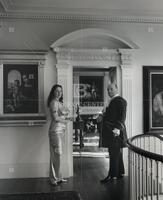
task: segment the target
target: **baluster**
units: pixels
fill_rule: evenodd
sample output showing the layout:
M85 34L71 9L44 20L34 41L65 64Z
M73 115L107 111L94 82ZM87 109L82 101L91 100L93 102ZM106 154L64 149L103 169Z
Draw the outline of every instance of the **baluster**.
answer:
M137 176L137 170L138 172L137 167L137 156L135 152L135 188L136 196L136 200L138 199L138 190L137 187L138 189Z
M129 173L128 171L129 177L128 187L129 191L129 198L132 199L132 195L131 197L132 193L132 157L131 159L132 153L130 149L129 148L128 155L128 165Z
M148 137L148 151L150 151L150 137Z
M149 191L148 188L148 158L146 158L146 200L148 200Z
M129 169L129 194L130 200L142 200L146 199L147 200L151 200L155 199L159 200L160 196L163 192L163 163L155 160L156 159L150 159L139 154L131 150L129 150L129 161L128 165ZM133 145L143 150L151 152L156 154L163 155L163 142L159 140L159 139L155 137L150 135L145 135L147 136L141 137L143 136L135 138L132 142Z
M151 168L149 169L151 169L150 174L151 178L150 176L150 180L151 186L150 184L151 188L150 186L151 191L151 195L149 196L151 196L151 200L153 200L153 163L151 159L150 160L150 164Z
M136 189L135 178L136 174L135 167L136 169L135 164L135 158L136 154L134 152L133 155L133 166L132 164L133 168L132 181L132 196L134 200L136 197L135 193Z
M156 151L156 137L154 137L154 153L158 153Z
M146 142L145 137L143 138L144 144L144 148L146 151Z
M157 160L156 165L156 196L157 200L159 200L159 163Z
M138 155L138 199L142 198L141 197L141 190L140 192L141 188L141 184L140 179L141 181L140 177L141 175L140 171L141 173L140 166L140 155Z
M142 171L142 200L144 200L144 157L142 155L142 167L141 165Z

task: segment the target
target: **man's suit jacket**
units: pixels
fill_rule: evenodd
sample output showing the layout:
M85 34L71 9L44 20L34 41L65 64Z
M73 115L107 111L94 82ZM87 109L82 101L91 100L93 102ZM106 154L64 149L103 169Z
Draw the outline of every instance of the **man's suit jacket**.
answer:
M102 126L102 130L100 140L100 146L103 147L108 147L112 146L115 141L115 139L114 134L112 130L115 128L119 129L120 130L120 134L116 139L120 140L119 141L120 147L124 147L127 139L126 128L125 126L126 112L127 103L126 100L119 96L117 96L113 98L110 103L103 115Z

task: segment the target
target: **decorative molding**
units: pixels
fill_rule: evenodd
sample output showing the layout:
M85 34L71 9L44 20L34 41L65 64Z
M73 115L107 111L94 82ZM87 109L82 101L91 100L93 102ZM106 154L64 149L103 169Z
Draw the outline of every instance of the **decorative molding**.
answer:
M16 62L17 63L22 62L20 63L24 62L26 63L28 59L29 64L30 63L34 63L43 62L44 64L45 60L45 54L48 52L44 51L0 51L0 62L14 62L12 63Z
M122 54L121 59L121 61L124 68L124 66L131 67L132 61L132 59L131 54Z
M134 50L132 49L118 49L117 53L118 52L119 53L121 65L121 68L125 68L126 67L127 68L132 67L132 63L133 57L132 59L133 56L132 55Z
M71 6L70 4L66 5L61 5L60 3L54 2L50 0L45 3L44 1L31 1L27 3L26 1L4 0L0 0L1 8L2 6L5 12L0 13L0 18L19 20L27 20L52 21L69 21L72 23L77 23L82 21L84 23L102 23L116 22L139 23L148 23L163 24L163 14L160 6L156 9L151 6L151 8L143 6L143 7L135 9L133 6L129 9L121 8L120 7L116 9L112 8L110 4L104 3L99 9L99 5L95 3L90 7L85 5L81 6L75 2Z
M105 23L107 24L112 22L125 23L137 23L158 24L163 24L163 16L121 16L119 15L115 16L109 15L111 16L105 15L96 15L80 14L61 14L63 13L57 14L38 14L18 12L17 13L15 12L12 13L10 12L6 13L0 13L0 18L2 19L11 20L28 20L46 22L62 22L67 21L71 23L84 23L88 24L101 23Z
M115 62L119 62L119 55L116 50L98 49L71 49L59 48L55 48L54 51L57 52L57 58L58 62L63 61L100 61Z
M44 55L48 52L47 51L41 50L31 50L33 51L29 50L0 50L0 55L11 55L9 54L14 55Z
M38 114L37 119L31 119L31 116L29 119L25 119L24 116L22 120L20 116L20 119L15 119L14 117L14 120L10 119L12 117L7 117L5 118L0 116L0 127L4 127L8 126L7 127L11 126L12 127L17 126L21 127L22 126L41 126L45 124L47 122L46 117L45 115L39 115Z
M51 48L54 49L58 47L64 47L66 43L67 44L70 44L74 42L72 41L76 41L85 40L86 38L93 38L95 39L96 37L100 38L104 38L109 41L110 40L118 44L119 44L119 49L121 48L122 44L126 47L124 48L133 49L138 49L139 47L133 42L130 39L120 35L118 35L114 33L107 29L101 28L82 28L84 29L80 29L67 34L60 38L51 45ZM79 47L80 45L75 49L80 49ZM95 48L91 48L91 50L93 49L97 49ZM107 50L107 48L106 48L102 50ZM88 40L89 43L89 39Z
M45 64L45 60L42 60L38 62L38 67L40 68L44 68Z

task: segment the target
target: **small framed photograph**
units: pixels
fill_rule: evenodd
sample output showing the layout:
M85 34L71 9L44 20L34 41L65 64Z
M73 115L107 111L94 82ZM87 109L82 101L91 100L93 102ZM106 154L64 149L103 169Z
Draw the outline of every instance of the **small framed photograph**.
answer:
M163 134L163 66L143 66L143 92L144 120L144 129L145 133L156 133Z

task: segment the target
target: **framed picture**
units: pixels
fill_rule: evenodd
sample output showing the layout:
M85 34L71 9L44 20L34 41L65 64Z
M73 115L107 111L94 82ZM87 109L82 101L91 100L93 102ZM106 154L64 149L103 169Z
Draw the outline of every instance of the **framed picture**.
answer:
M144 120L144 129L145 133L157 133L162 134L163 132L163 66L143 66L143 92Z
M38 52L34 53L24 52L22 54L10 52L12 54L0 55L3 59L0 65L0 126L29 126L42 125L46 123L45 107L44 100L44 63L45 58L44 56L44 52Z
M103 91L103 76L80 76L79 79L80 87L79 91L80 101L80 106L103 106L103 101L104 96Z
M4 113L8 114L15 113L13 114L20 113L25 113L23 114L32 113L38 113L38 65L36 64L4 64L3 73L3 84L4 88L3 92L3 109Z

